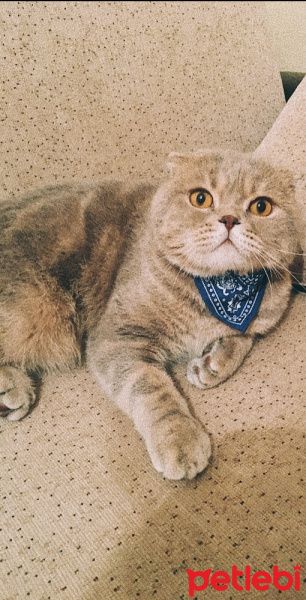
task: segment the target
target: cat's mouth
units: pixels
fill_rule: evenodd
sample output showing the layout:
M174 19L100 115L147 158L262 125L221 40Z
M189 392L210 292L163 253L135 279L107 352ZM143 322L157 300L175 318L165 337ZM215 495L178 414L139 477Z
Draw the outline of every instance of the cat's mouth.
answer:
M245 264L245 257L241 253L239 248L233 240L228 237L217 246L213 252L213 261L216 268L221 267L222 271L226 270L239 269L244 269L246 265Z
M237 247L233 241L228 237L222 242L221 243L218 247L227 248L234 248L238 251Z

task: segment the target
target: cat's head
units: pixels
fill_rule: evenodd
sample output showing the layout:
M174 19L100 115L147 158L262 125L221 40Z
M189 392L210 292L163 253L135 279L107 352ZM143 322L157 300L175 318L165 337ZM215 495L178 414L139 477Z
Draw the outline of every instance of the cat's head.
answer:
M295 208L295 187L293 177L289 172L274 168L249 154L227 151L204 150L193 154L183 155L172 153L169 158L170 175L153 199L151 217L154 230L152 234L157 242L159 250L168 261L182 270L194 276L208 276L221 274L233 269L242 274L252 270L269 269L276 273L288 268L293 259L297 246L294 216Z

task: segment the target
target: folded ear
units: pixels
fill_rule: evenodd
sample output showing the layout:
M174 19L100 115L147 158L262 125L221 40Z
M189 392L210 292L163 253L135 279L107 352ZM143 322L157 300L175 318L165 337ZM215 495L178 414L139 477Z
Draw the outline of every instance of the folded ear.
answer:
M183 164L187 160L187 156L176 152L171 152L168 156L167 160L166 165L169 170L171 174L175 171L175 169Z
M198 159L196 160L208 158L212 156L224 155L225 151L223 150L205 148L203 149L199 149L193 152L186 153L184 154L176 152L171 152L168 156L167 162L166 164L171 174L175 172L176 168L180 167L184 164L188 163L188 161Z
M185 153L171 152L168 157L166 164L170 171L171 172L176 166L180 166L185 163L189 160L193 158L203 158L218 154L224 154L225 151L223 150L207 148L202 148L193 152Z

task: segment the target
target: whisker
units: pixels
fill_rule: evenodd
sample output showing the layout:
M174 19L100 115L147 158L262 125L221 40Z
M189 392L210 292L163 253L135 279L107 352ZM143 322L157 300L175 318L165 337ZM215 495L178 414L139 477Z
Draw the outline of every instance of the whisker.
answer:
M271 296L271 299L273 296L273 288L271 279L269 275L269 271L264 265L260 258L258 253L254 253L254 254L258 261L261 265L265 273L269 284Z
M298 283L300 283L300 282L289 269L276 259L276 257L274 256L266 250L265 249L261 249L261 257L269 260L272 261L272 265L269 268L273 271L278 275L281 275L286 272L287 273Z
M243 235L246 242L240 249L236 246L237 251L242 253L243 259L250 267L249 271L253 274L256 269L256 262L265 273L267 278L271 295L272 297L274 291L273 280L273 275L279 279L285 279L286 273L299 284L299 281L286 265L281 262L281 254L291 256L303 256L303 253L285 250L278 248L277 244L272 249L270 240L270 248L263 247L261 239L252 232L247 232ZM214 239L211 234L211 230L202 230L194 233L196 234L190 239L177 239L175 244L169 243L168 249L175 261L177 272L174 282L176 283L181 274L189 274L192 269L192 263L197 264L199 259L199 253L210 253L214 251Z
M296 252L292 252L280 249L281 248L277 248L277 251L285 254L289 254L295 256L303 256L306 254L303 252L300 253Z

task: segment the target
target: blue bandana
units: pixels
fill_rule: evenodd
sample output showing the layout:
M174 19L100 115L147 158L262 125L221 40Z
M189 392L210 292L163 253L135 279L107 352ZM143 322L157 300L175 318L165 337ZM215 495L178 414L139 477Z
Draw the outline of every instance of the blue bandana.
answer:
M231 270L223 275L205 278L199 277L194 277L195 283L207 307L214 316L231 327L240 331L245 332L257 313L264 294L267 282L267 274L263 269L254 273L250 273L247 275L239 275Z

